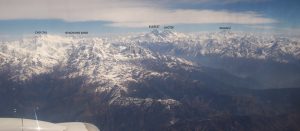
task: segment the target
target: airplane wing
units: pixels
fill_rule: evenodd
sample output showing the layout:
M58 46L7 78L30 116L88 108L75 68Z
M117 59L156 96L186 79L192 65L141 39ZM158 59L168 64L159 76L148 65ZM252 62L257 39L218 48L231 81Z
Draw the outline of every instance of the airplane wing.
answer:
M97 127L91 124L78 122L62 123L56 123L58 124L43 121L26 119L18 118L0 118L0 131L100 131Z

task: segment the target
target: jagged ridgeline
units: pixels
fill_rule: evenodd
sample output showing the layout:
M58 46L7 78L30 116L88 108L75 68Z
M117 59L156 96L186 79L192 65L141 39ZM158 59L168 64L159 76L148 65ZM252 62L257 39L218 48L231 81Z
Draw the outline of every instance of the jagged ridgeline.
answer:
M19 116L29 118L33 117L32 109L38 106L40 119L53 122L74 121L85 121L97 125L101 130L110 131L128 130L132 131L199 130L203 131L220 130L245 131L249 130L271 130L275 131L290 130L300 130L299 123L300 94L299 90L300 80L300 42L296 39L267 35L261 35L239 32L193 33L179 33L168 30L164 31L155 30L149 33L128 35L106 38L94 37L90 38L52 35L42 35L34 37L27 37L20 40L0 42L0 113L1 117ZM17 109L19 113L14 113L12 109Z

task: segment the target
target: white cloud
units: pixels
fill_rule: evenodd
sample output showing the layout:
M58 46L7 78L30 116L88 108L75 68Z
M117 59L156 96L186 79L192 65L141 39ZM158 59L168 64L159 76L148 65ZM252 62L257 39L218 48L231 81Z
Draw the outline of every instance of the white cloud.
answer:
M250 27L254 29L261 30L271 30L275 28L273 26L265 25L251 25Z
M192 24L215 23L223 23L246 24L264 24L277 22L274 20L263 16L255 12L233 12L225 11L203 10L181 9L170 9L163 7L163 6L152 1L132 0L127 1L123 0L111 0L109 1L103 0L35 0L0 0L0 20L17 19L61 19L67 21L98 21L96 20L112 22L108 26L133 27L144 27L150 24L159 24L163 25L168 24ZM185 1L196 1L194 0L182 0ZM238 0L230 0L234 2Z

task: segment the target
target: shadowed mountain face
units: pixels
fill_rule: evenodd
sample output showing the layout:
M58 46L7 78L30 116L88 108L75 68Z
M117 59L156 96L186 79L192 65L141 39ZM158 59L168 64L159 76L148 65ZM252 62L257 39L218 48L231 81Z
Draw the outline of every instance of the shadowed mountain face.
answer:
M2 43L0 53L1 68L0 77L0 117L17 117L34 118L33 110L37 108L39 119L52 122L83 121L95 124L103 131L139 131L143 130L148 131L219 131L263 131L267 130L282 131L298 131L300 120L300 68L297 54L298 43L292 40L280 39L263 39L259 37L239 34L210 34L204 38L200 35L187 35L174 32L153 32L145 35L105 40L97 38L88 39L80 38L66 38L55 36L45 36L9 43ZM277 45L269 44L274 40ZM237 44L244 43L238 49ZM239 50L237 55L233 50ZM289 43L285 47L283 42ZM217 43L221 41L228 44ZM255 53L258 48L260 52Z
M112 103L110 103L114 91L99 94L90 92L88 88L93 88L93 85L84 85L82 81L86 78L60 79L56 73L39 75L34 80L21 83L17 83L5 79L3 74L1 78L1 116L23 116L27 118L33 118L33 111L34 107L39 107L38 113L41 120L46 120L54 122L73 121L85 121L94 123L103 130L120 130L124 129L129 130L270 130L299 130L298 122L299 122L300 96L298 88L290 89L278 89L258 90L239 88L234 87L218 81L200 72L184 72L182 71L180 75L169 78L151 78L143 80L143 82L129 84L129 91L118 98ZM11 110L16 108L18 112L14 114ZM190 74L190 78L185 76Z

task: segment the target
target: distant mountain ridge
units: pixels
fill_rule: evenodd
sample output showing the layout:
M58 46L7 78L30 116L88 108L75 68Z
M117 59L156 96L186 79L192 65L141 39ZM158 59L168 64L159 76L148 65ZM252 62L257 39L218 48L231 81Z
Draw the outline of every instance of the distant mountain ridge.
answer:
M269 60L286 63L290 62L299 61L300 57L300 42L291 40L287 38L280 38L273 36L263 36L247 33L222 32L195 34L188 34L180 33L168 30L162 31L154 30L151 32L139 35L127 36L115 38L94 38L72 37L52 35L43 35L25 38L20 40L9 42L2 42L0 45L0 69L3 70L7 68L13 69L11 75L12 79L27 80L33 75L37 75L43 73L48 73L52 71L54 67L59 66L68 70L68 77L85 75L90 77L90 81L94 82L105 79L115 84L121 84L121 81L132 80L132 72L152 72L149 74L158 74L160 73L148 71L140 65L139 61L146 60L158 60L168 65L177 64L180 66L188 65L197 67L199 63L193 61L196 57L207 56L250 59Z

